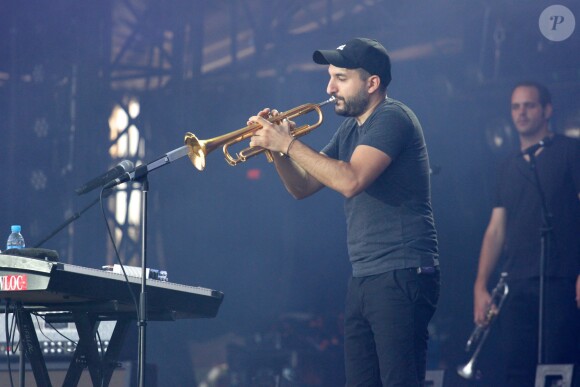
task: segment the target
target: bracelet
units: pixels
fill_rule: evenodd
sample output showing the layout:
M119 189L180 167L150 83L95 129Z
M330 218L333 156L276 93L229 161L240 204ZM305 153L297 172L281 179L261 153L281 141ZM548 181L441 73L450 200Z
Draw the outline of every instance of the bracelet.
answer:
M292 146L297 139L295 136L290 142L285 153L286 156L289 157L289 152Z

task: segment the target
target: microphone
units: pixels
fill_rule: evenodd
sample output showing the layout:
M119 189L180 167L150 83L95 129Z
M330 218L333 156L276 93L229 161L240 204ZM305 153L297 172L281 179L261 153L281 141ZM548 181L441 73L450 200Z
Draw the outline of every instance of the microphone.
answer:
M551 145L553 141L552 137L547 136L543 139L537 143L521 151L521 155L526 155L530 156L535 154L540 148L547 147Z
M110 181L104 185L104 189L110 189L125 182L134 180L135 172L127 172L125 173L124 173L119 177L115 179Z
M116 166L110 170L86 183L80 187L75 190L78 196L89 192L95 189L104 185L126 173L132 172L135 168L133 162L127 160L123 160Z
M139 179L148 174L148 170L147 165L142 164L133 170L135 171L127 172L123 173L122 175L117 178L106 183L103 188L106 189L110 189L116 186L129 181L139 180Z

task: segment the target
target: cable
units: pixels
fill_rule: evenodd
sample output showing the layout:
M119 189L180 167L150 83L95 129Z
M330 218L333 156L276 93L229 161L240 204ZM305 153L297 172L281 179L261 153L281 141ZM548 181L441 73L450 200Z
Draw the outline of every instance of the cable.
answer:
M33 313L37 321L37 325L40 332L49 342L55 342L51 338L46 335L42 329L42 324L38 321L39 317L44 323L49 325L55 332L69 342L73 343L76 347L78 344L75 340L68 337L62 333L61 333L59 329L55 327L52 323L46 320L46 314L40 314L36 312Z
M100 205L103 216L108 234L114 249L117 260L120 266L131 296L133 300L136 310L137 317L137 321L139 321L139 315L140 317L139 309L139 305L136 297L134 293L122 262L114 239L107 220L107 216L105 212L102 197L104 191L105 190L101 189L99 197L100 197Z
M100 205L103 216L108 234L115 252L116 257L121 269L130 294L135 306L136 318L137 321L140 321L140 307L136 297L134 293L122 262L114 239L107 220L107 216L104 209L103 201L103 197L104 187L100 191L99 197L100 201ZM105 373L101 372L101 387L103 387L104 379L104 374ZM102 364L103 362L101 360L101 367L103 366ZM140 371L138 373L140 376Z

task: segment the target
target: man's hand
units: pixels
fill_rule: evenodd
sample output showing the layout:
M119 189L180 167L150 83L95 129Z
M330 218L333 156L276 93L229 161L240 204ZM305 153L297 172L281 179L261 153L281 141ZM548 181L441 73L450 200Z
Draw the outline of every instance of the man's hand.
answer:
M279 121L270 122L270 119L279 116L279 112L276 110L271 110L267 108L261 111L255 116L249 117L248 124L257 123L261 128L257 130L251 138L250 145L251 147L259 146L270 150L271 151L286 153L289 145L293 138L291 134L295 127L295 123L286 119Z
M474 290L474 322L479 326L485 325L487 318L487 313L489 306L491 302L491 296L485 287L476 287Z

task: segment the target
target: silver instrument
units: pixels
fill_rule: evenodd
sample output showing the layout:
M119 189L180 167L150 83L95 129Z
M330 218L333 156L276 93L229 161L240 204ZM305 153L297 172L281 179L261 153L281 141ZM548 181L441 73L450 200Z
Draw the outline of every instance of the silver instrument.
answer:
M503 304L509 292L509 288L506 279L508 274L503 271L497 284L491 294L491 302L487 309L484 323L475 327L467 341L465 349L466 352L470 352L473 347L476 346L469 361L464 365L457 366L457 373L462 377L466 379L474 379L478 374L474 368L476 362L482 347L485 342L490 330L492 323L500 312Z

